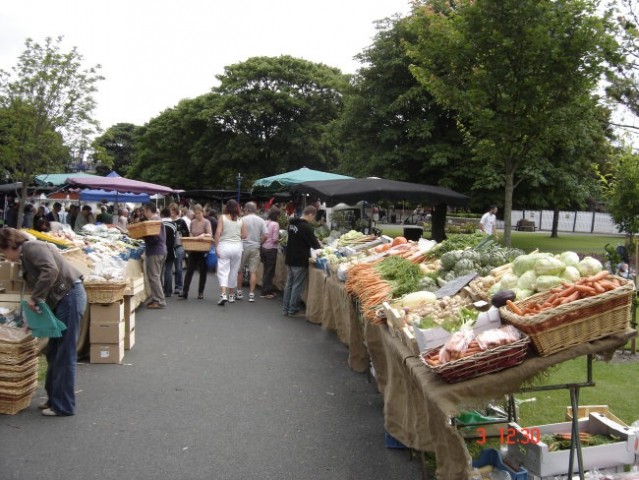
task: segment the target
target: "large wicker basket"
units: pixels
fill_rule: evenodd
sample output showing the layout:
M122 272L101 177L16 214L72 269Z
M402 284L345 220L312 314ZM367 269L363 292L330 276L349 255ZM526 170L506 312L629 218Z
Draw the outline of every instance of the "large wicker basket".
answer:
M213 243L213 239L209 237L182 237L182 246L185 251L202 252L209 252Z
M603 338L612 334L625 331L629 324L631 303L634 293L634 283L620 278L621 287L590 297L578 300L529 316L519 316L515 314L506 307L501 307L500 312L502 320L513 325L523 332L530 336L533 344L540 356L547 356L577 345ZM553 292L548 291L531 296L515 304L522 309L531 304L543 303Z
M85 282L84 286L87 294L87 299L89 303L113 303L122 300L124 296L124 293L128 285L128 281L122 281L118 282Z
M162 221L158 220L152 220L150 221L145 221L131 224L127 226L128 231L128 235L132 238L136 239L140 239L144 237L149 236L159 235L162 227Z
M15 414L28 407L35 393L37 382L38 361L37 356L37 341L24 330L1 325L0 330L0 414Z
M530 341L529 336L523 335L520 339L512 343L485 350L475 354L434 366L430 365L427 360L439 354L441 346L421 352L420 358L425 366L430 370L436 373L449 383L454 383L503 370L520 364L525 359Z

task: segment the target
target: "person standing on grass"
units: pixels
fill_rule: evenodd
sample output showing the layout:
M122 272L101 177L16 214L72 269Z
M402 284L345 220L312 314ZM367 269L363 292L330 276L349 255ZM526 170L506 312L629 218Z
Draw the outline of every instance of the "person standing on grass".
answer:
M243 250L238 274L236 299L243 300L243 293L241 289L244 279L244 270L248 265L249 273L249 291L248 302L255 302L255 289L257 281L257 276L256 272L260 262L260 246L266 238L266 224L264 220L256 214L257 208L255 202L250 201L245 204L245 214L242 220L246 228L246 238L242 239L243 246Z
M266 222L265 222L267 231L265 240L262 244L260 252L261 260L264 265L263 269L262 290L261 297L271 299L275 297L275 292L273 286L273 280L275 275L279 242L279 224L278 220L280 215L280 210L276 207L271 207L268 214Z
M246 227L239 215L240 211L239 205L236 201L231 199L227 203L224 209L224 213L218 221L214 242L216 254L218 259L217 271L217 275L221 290L220 298L217 305L224 306L226 302L233 303L235 300L235 290L237 286L238 274L243 248L242 241L247 235Z
M493 237L497 237L496 224L496 219L497 205L491 205L488 212L485 213L481 218L479 226L480 230L484 233Z
M306 280L311 249L320 248L320 244L311 225L315 218L317 211L314 206L307 206L303 212L302 217L289 220L286 254L287 277L283 301L283 314L290 316L304 316L300 309L300 299Z
M187 261L187 271L184 280L183 288L179 298L185 300L187 299L193 274L197 269L199 273L198 299L203 299L204 291L207 278L207 269L206 256L208 252L193 251L189 251ZM204 218L204 212L203 208L199 203L193 206L194 216L190 223L190 237L204 237L211 238L213 234L210 222Z
M165 229L161 226L159 235L151 235L143 237L145 242L145 265L150 291L151 300L146 306L150 309L162 309L166 307L166 301L162 285L162 272L167 254L166 237ZM157 212L157 208L153 202L148 202L143 209L145 220L161 220Z
M39 406L44 416L69 416L75 414L75 388L77 357L77 338L79 334L81 320L85 312L87 301L86 293L82 283L82 274L62 256L57 248L52 244L36 240L29 241L26 236L19 231L12 228L0 229L0 250L9 261L21 262L24 278L32 293L27 301L29 309L40 312L40 304L46 302L56 316L66 327L60 338L50 338L46 350L47 367L45 385L48 400Z

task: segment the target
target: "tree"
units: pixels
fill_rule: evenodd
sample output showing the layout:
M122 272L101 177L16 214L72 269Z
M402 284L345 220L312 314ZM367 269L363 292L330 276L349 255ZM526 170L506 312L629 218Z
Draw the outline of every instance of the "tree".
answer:
M221 84L212 90L219 96L220 102L217 111L212 112L211 122L219 127L227 136L226 154L221 160L223 164L231 164L234 171L242 172L248 180L305 166L321 170L333 170L338 164L339 152L328 132L331 124L339 115L343 106L343 96L347 86L347 77L337 69L289 56L274 57L253 57L244 62L226 67L224 74L217 77Z
M13 75L0 69L0 106L3 118L3 154L0 162L15 180L23 183L18 220L21 224L28 185L32 182L34 175L43 170L63 170L68 158L61 155L63 142L68 146L78 145L85 141L87 136L98 129L99 125L91 116L96 104L92 95L96 90L96 83L103 78L97 74L98 66L82 69L83 58L75 48L65 54L61 49L62 37L56 39L46 38L43 46L28 38L25 43L26 49L18 59L17 65L12 68Z
M561 121L570 126L581 123L574 105L596 89L600 76L607 70L606 62L617 62L617 45L610 33L610 24L597 16L594 0L563 0L552 2L541 2L534 0L464 0L456 2L434 2L415 8L412 25L418 39L409 45L409 52L415 61L414 74L442 106L453 112L473 153L473 160L481 172L476 178L475 187L482 188L485 172L504 189L504 243L510 244L512 202L515 185L524 178L516 176L523 166L534 168L543 158L550 158L556 141L561 137L556 130Z
M610 174L601 176L604 195L607 202L606 209L611 215L620 232L626 232L631 238L639 233L639 155L634 154L626 147L615 155L610 165Z
M95 169L97 174L104 176L108 174L111 170L115 171L122 176L126 177L129 169L132 165L135 152L135 141L134 139L135 131L138 127L129 123L119 123L109 128L92 142L92 147L94 151L93 157L97 164Z
M469 172L464 161L469 152L451 116L438 105L433 97L415 78L410 70L411 61L405 50L404 42L413 36L407 26L407 19L394 18L378 21L378 31L372 46L356 57L363 65L355 78L339 123L339 137L344 146L344 172L356 175L373 175L400 180L441 184L450 188L465 190L468 185Z
M608 76L609 84L606 91L609 97L627 109L635 118L639 117L639 13L636 9L636 2L632 0L616 0L609 3L609 14L616 19L617 35L621 45L621 49L624 61ZM615 126L631 131L635 134L639 133L639 126L624 122L624 124L616 124Z

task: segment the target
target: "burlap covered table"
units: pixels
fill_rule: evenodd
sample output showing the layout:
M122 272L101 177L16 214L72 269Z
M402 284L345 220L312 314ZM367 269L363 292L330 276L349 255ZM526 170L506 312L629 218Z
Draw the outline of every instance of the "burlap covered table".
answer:
M580 345L547 357L531 356L520 365L506 370L454 384L447 383L424 367L419 358L396 338L392 337L385 326L377 327L383 348L383 356L378 348L369 349L376 370L383 370L386 374L380 386L384 399L385 427L390 434L405 445L417 450L434 452L437 459L437 479L456 479L469 478L469 455L462 437L450 423L449 419L466 409L476 407L492 399L516 392L527 382L549 367L582 356L613 351L627 342L636 332L632 330L593 342Z

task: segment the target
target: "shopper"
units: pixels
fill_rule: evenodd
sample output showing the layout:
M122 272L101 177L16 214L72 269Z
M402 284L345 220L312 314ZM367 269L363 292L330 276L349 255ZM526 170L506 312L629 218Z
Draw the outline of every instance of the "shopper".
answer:
M171 221L176 225L175 254L174 266L175 284L175 288L174 292L177 296L182 294L184 277L183 276L184 248L183 250L182 237L188 237L190 233L187 223L180 216L179 206L175 203L170 203L169 208Z
M81 210L78 214L73 228L76 233L80 233L85 225L90 224L95 224L95 217L93 216L91 207L88 205L84 205Z
M245 224L239 216L240 212L239 206L236 201L231 199L227 202L222 217L219 219L215 235L215 240L214 242L217 258L218 256L217 275L221 290L220 298L217 304L223 306L227 301L231 303L235 302L235 290L237 286L237 278L242 252L242 241L247 235Z
M167 254L166 237L164 228L160 228L160 235L151 235L143 237L145 242L145 264L151 299L146 306L150 309L162 309L166 307L166 301L162 286L161 274ZM160 220L156 206L153 202L148 202L143 208L145 220Z
M479 226L482 232L488 235L496 237L497 236L496 225L496 219L497 205L491 205L488 212L485 213L481 218Z
M32 293L27 302L30 309L38 311L40 302L46 302L56 316L66 327L60 338L50 338L46 350L47 368L45 382L47 401L40 406L43 416L66 416L75 414L75 384L77 357L77 341L80 323L85 311L87 300L80 272L65 259L54 245L36 240L30 241L19 231L12 228L0 229L0 250L9 261L21 262L24 278Z
M164 295L166 298L171 297L173 290L173 269L175 261L175 248L177 233L177 227L170 217L170 210L165 207L160 212L160 214L165 234L167 253L163 267L162 278L162 283Z
M198 299L203 299L207 276L206 252L189 251L188 255L187 264L187 270L184 281L182 292L179 298L187 300L190 286L194 272L198 270L199 274L198 295ZM194 213L194 217L191 221L190 226L190 237L205 237L212 238L213 233L210 222L204 218L204 213L203 208L200 204L196 204L193 208Z
M315 236L311 224L314 220L318 210L313 206L307 206L300 218L294 218L290 219L288 229L288 238L286 252L287 277L283 301L283 314L291 316L306 316L300 309L300 300L304 287L307 274L311 248L315 249L320 248L319 242Z
M271 207L268 214L266 222L265 222L267 231L265 240L262 244L260 251L261 260L263 263L263 273L261 295L262 298L271 299L275 297L275 292L273 286L273 280L275 275L278 251L279 243L279 222L280 210L276 207Z
M260 246L266 238L266 224L264 220L256 214L257 208L255 202L250 201L245 204L245 215L241 218L246 230L246 237L242 241L243 249L238 274L236 299L243 300L243 293L241 289L244 281L244 271L248 266L249 276L249 289L248 302L255 302L255 289L257 281L257 272L260 262Z

